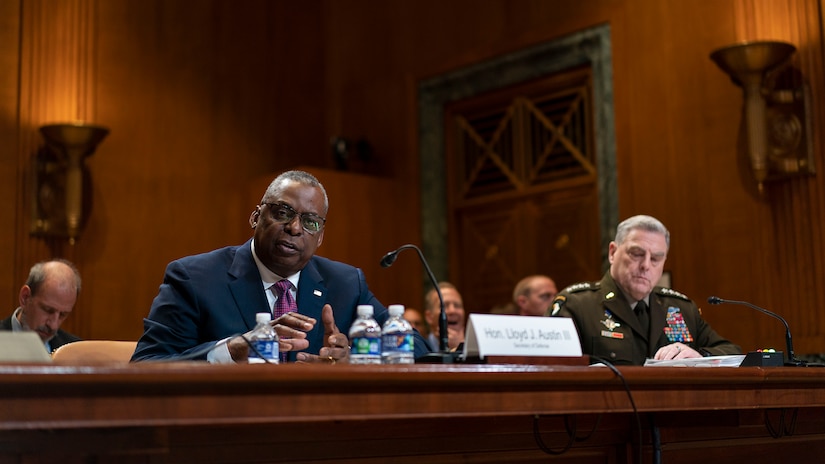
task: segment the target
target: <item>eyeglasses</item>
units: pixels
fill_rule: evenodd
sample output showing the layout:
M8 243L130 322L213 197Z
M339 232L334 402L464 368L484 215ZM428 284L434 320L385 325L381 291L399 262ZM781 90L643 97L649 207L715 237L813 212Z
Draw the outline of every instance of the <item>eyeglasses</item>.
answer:
M312 234L318 233L323 229L326 219L319 216L313 213L299 213L293 208L288 205L281 203L263 203L259 206L269 206L270 215L273 220L278 223L285 224L291 223L297 215L300 217L300 223L303 229Z

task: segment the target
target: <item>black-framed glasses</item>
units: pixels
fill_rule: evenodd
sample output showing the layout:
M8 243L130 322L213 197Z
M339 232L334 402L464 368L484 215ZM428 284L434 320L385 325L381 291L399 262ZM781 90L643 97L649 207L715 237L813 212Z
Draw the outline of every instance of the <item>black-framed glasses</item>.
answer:
M297 215L300 217L300 223L303 229L312 234L318 233L323 229L326 219L313 213L298 213L295 209L284 203L261 203L260 207L265 205L269 207L270 216L275 222L283 224L291 223Z

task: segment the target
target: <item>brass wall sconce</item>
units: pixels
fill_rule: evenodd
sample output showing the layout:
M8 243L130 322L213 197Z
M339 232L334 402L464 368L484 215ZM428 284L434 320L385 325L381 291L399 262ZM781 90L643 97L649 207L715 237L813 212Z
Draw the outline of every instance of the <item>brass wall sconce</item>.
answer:
M756 181L760 195L764 194L764 182L778 179L815 173L812 147L809 111L810 93L798 69L785 65L797 48L788 43L775 41L754 41L730 45L713 51L710 57L722 70L729 74L734 83L744 89L744 113L748 154L751 170Z
M33 211L31 229L33 235L69 238L69 243L74 244L85 222L84 210L87 209L88 195L84 195L88 176L84 163L85 158L93 153L98 145L110 132L106 127L78 123L44 125L39 129L46 142L46 146L42 147L35 155Z

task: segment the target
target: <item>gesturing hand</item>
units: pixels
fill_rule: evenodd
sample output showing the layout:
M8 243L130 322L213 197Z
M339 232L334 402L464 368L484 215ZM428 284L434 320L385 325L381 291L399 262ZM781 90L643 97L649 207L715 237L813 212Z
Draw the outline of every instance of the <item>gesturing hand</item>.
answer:
M297 353L297 362L332 363L348 362L350 352L349 343L347 336L339 331L335 323L332 307L327 303L322 310L322 322L324 326L324 345L320 350L318 355L306 353Z
M315 319L297 312L290 312L281 316L271 323L279 337L279 351L295 351L309 348L309 343L306 339L307 334L315 325L317 321Z
M279 352L302 350L308 348L309 344L306 333L314 327L317 321L313 318L307 316L296 312L291 312L281 316L277 319L270 322L279 338ZM227 342L227 347L234 362L244 362L248 360L249 347L246 340L242 337L237 337ZM250 331L243 335L248 339L252 331Z

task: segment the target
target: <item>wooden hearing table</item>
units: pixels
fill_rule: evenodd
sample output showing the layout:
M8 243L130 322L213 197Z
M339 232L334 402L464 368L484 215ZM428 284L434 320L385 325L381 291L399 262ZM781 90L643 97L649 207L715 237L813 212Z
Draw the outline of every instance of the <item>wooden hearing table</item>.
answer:
M611 369L584 366L474 365L433 366L269 365L216 366L197 363L147 363L122 366L0 365L0 463L21 462L171 463L322 462L464 463L585 462L636 463L636 448L641 438L645 463L659 452L664 463L726 462L825 462L825 368L619 368L632 395L637 414L621 380Z

